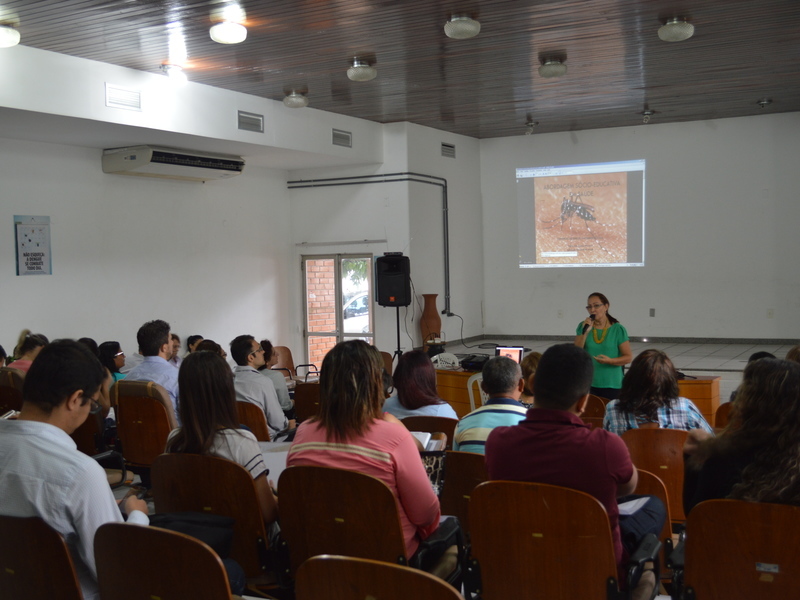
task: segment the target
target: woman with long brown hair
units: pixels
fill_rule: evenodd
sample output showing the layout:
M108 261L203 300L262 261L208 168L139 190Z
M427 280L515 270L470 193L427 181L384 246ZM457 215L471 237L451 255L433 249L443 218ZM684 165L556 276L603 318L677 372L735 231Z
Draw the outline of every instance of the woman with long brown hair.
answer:
M627 330L617 319L610 315L608 311L610 304L608 298L603 293L595 292L589 296L586 308L590 315L576 328L575 345L586 350L594 360L594 374L590 393L609 399L617 399L622 385L623 375L623 366L631 362L632 356Z
M624 378L619 400L613 400L607 404L603 427L617 435L644 423L653 422L658 423L660 428L685 430L700 429L712 433L712 429L695 405L688 399L680 396L676 370L672 362L664 352L652 349L643 351L634 360Z
M300 425L288 455L287 466L304 465L340 468L360 472L378 478L388 485L397 497L400 518L405 538L407 558L412 556L422 541L439 526L440 508L410 432L392 415L382 414L383 394L382 379L383 361L379 352L361 339L338 343L324 358L320 378L320 409L318 415Z
M436 372L430 357L424 352L420 350L414 350L405 353L399 358L397 366L392 377L393 384L397 393L386 400L383 410L392 414L399 419L403 419L409 416L438 416L457 419L457 415L453 408L445 401L439 398L436 386Z
M800 364L778 359L764 358L748 364L745 369L742 383L739 388L728 426L718 437L696 443L709 435L691 432L684 451L692 455L688 465L684 491L684 504L687 512L695 505L704 500L722 498L800 505Z
M183 360L178 375L180 401L179 410L182 426L172 431L168 439L166 451L170 453L183 453L215 456L233 461L248 469L254 480L263 518L266 524L277 520L277 503L267 479L268 471L263 461L263 456L255 436L250 432L239 428L232 372L226 361L217 353L208 351L194 351Z

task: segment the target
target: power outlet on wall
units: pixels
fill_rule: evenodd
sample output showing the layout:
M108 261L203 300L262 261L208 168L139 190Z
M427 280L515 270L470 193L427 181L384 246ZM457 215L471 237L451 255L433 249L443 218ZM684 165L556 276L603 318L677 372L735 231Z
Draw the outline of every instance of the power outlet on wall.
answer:
M655 308L650 308L649 311L649 316L651 317L655 317Z

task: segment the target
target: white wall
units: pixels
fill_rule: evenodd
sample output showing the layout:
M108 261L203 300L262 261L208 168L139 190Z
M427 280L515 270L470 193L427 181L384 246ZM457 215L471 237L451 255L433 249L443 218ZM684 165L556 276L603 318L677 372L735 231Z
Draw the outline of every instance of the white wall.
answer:
M0 291L0 342L10 353L21 329L28 328L52 338L91 336L98 341L119 340L128 354L136 350L135 333L141 323L154 318L166 319L180 336L199 333L226 346L237 334L248 333L283 341L291 336L287 315L297 298L288 282L290 226L285 172L250 167L238 178L205 184L108 175L101 173L101 150L0 139ZM15 276L13 215L50 216L53 276Z
M800 267L797 263L800 215L796 178L799 164L797 142L800 131L800 112L742 118L481 140L481 182L483 196L486 334L571 335L585 315L585 296L594 291L604 292L611 300L611 313L622 321L632 336L795 339L800 337ZM642 158L647 160L646 267L640 268L518 269L517 205L514 168L530 166L570 164ZM649 308L656 308L656 317L649 318ZM560 308L564 313L563 320L556 317Z

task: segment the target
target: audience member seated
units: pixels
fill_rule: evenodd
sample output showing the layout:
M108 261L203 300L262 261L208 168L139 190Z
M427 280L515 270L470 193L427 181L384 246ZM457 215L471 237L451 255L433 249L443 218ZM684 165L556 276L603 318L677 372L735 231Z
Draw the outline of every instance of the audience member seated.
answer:
M401 420L410 416L436 416L457 419L457 415L453 408L446 402L438 397L436 385L436 372L430 357L424 352L420 350L413 350L405 353L400 357L392 378L396 394L386 399L382 409Z
M750 355L748 359L747 364L749 364L754 361L759 360L763 358L776 358L772 353L765 351L759 351ZM729 399L730 402L734 402L737 394L737 389L731 392Z
M100 344L98 353L101 364L108 369L111 374L113 379L113 383L125 378L125 375L119 371L125 365L126 361L125 353L122 350L118 341L107 341Z
M525 386L520 397L520 402L528 409L533 404L532 379L542 355L538 352L529 352L523 359L520 364L522 372L522 376Z
M271 369L277 363L278 357L270 340L265 339L261 341L261 346L264 352L265 365L258 370L271 380L275 388L281 408L289 419L294 419L294 403L290 396L286 380L284 371L276 370Z
M207 351L213 352L219 354L223 359L227 359L227 354L223 348L218 344L214 341L209 339L204 339L199 341L195 348L192 352Z
M184 358L197 349L198 344L204 340L203 336L195 334L196 335L191 335L187 337L187 351Z
M684 483L684 506L687 513L698 503L710 499L730 498L748 501L800 505L800 470L796 461L800 453L800 364L773 358L763 358L747 364L727 428L714 439L706 432L698 430L690 431L683 453L689 456Z
M397 497L397 504L405 539L407 558L413 555L421 541L437 529L440 517L439 501L433 491L412 435L393 415L382 413L383 395L381 377L384 362L378 350L360 339L338 343L324 358L320 378L320 413L300 425L288 455L287 466L305 465L340 468L355 471L376 477L388 485Z
M132 370L143 362L144 357L141 353L141 349L138 349L138 351L126 356L126 360L124 366L120 368L120 372L125 375L126 375Z
M239 335L230 344L232 356L237 365L234 370L234 384L237 401L249 402L258 406L265 412L270 437L274 442L278 433L289 428L294 428L294 422L290 422L283 412L280 405L275 388L271 380L260 373L258 367L263 366L265 362L263 349L252 335Z
M789 350L786 355L785 360L797 363L800 363L800 345L796 345Z
M97 400L106 371L86 347L71 340L57 340L42 350L26 376L23 391L24 404L17 420L0 420L0 513L7 516L24 517L38 516L64 537L72 557L85 600L98 599L93 543L96 530L105 523L123 521L122 508L131 523L148 524L147 504L131 495L119 508L108 484L105 471L95 460L77 450L75 442L69 437L99 406ZM43 564L43 577L48 566Z
M179 369L182 359L183 358L179 355L181 347L181 341L179 336L175 333L170 333L171 354L167 361L175 367Z
M623 380L619 399L610 401L607 406L603 425L604 429L620 435L630 429L636 428L645 423L658 423L660 428L685 430L700 429L713 433L711 427L691 400L680 396L676 370L672 362L666 354L658 350L645 350L634 359Z
M4 367L6 364L8 357L6 352L4 348L0 344L0 367Z
M168 394L173 405L178 422L180 422L178 410L178 370L166 360L172 353L170 338L170 325L161 319L144 323L137 332L137 340L140 351L144 355L143 362L127 373L126 379L134 381L151 381L164 387Z
M567 487L590 494L603 504L608 514L621 582L626 580L622 571L629 555L647 533L660 534L666 515L666 509L658 498L647 495L645 504L630 516L620 516L618 501L630 499L638 481L638 473L621 438L602 429L588 427L580 418L588 400L594 370L592 357L583 349L569 343L550 347L542 356L533 382L534 404L525 420L513 427L500 427L493 430L486 443L486 464L490 480L526 481Z
M453 450L484 454L486 439L495 427L515 425L524 419L528 410L519 401L524 385L520 365L511 359L500 356L492 358L483 366L481 388L490 397L483 405L461 419L455 430Z
M80 343L84 345L97 357L99 353L98 343L92 338L87 337L83 337L76 340Z
M181 427L172 431L168 439L166 451L170 453L185 453L215 456L236 462L248 470L253 477L264 521L269 524L277 520L277 502L267 479L268 472L258 442L251 432L239 429L233 380L233 376L227 363L217 353L196 350L185 358L179 372L180 405Z
M48 339L42 334L34 334L26 329L21 332L17 345L14 350L14 356L18 357L6 366L25 372L29 370L33 361L44 347L49 343Z

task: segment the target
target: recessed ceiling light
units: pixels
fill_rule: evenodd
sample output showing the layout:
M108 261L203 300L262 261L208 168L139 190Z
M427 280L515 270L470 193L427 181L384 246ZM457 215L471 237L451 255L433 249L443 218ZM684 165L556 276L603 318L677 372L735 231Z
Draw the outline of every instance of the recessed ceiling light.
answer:
M545 78L549 78L560 77L566 74L567 68L560 59L554 58L549 58L538 68L539 75Z
M168 77L172 81L176 83L185 83L188 79L186 74L183 68L179 65L166 63L161 65L161 69Z
M235 44L243 42L247 36L247 31L246 27L238 23L227 21L223 21L212 26L209 31L210 36L213 41L223 44Z
M468 39L476 36L480 33L481 27L480 22L466 15L454 15L448 20L444 26L444 30L447 37L454 39Z
M686 40L692 37L694 33L694 27L686 18L680 17L675 17L668 20L658 31L658 36L662 41L673 42L677 42Z
M283 98L283 102L285 106L292 108L302 108L308 106L309 100L307 96L303 94L293 90Z
M364 60L358 58L354 58L351 66L347 72L347 76L351 81L364 82L374 79L377 75L377 69Z
M11 26L5 25L0 25L0 48L12 47L19 44L21 36L18 30Z

